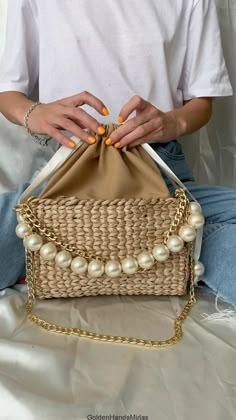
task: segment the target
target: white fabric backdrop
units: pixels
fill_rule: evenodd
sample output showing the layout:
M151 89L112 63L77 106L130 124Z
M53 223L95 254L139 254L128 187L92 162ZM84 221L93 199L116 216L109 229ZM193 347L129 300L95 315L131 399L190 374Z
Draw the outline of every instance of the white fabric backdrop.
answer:
M10 191L14 191L19 183L28 182L36 172L40 171L56 150L58 147L56 142L50 142L49 146L45 148L42 147L32 140L30 136L26 134L24 129L8 122L1 114L0 117L0 192ZM4 48L7 6L8 0L0 0L0 56Z
M235 97L216 100L214 106L214 115L210 123L198 133L193 136L186 137L182 141L187 158L193 170L197 180L201 183L205 183L218 184L236 188L236 101ZM52 144L46 151L39 147L27 137L23 130L7 122L1 116L0 121L0 192L14 189L16 184L27 181L33 176L34 172L41 168L46 160L49 158L55 149ZM221 28L224 51L234 91L236 90L236 0L216 0ZM4 45L4 38L7 4L7 0L0 0L0 55ZM32 153L36 154L36 163L32 166L31 159ZM9 153L13 157L9 167Z
M205 183L218 184L231 187L236 188L236 96L235 96L215 101L213 118L207 126L195 135L183 140L184 148L187 157L199 183ZM221 29L224 52L229 73L234 92L236 91L236 0L216 0Z

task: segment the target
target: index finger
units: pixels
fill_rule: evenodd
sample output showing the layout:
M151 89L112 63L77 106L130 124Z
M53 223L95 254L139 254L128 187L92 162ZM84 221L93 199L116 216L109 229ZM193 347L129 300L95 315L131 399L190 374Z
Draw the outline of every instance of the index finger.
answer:
M128 117L135 111L142 111L147 107L148 103L148 102L144 100L144 99L137 95L135 96L134 96L125 104L121 110L118 118L118 122L121 123L122 123L127 120Z
M104 116L108 116L109 112L105 104L98 98L89 92L85 91L83 92L64 99L60 102L68 106L80 107L78 106L88 105L95 109L97 112Z

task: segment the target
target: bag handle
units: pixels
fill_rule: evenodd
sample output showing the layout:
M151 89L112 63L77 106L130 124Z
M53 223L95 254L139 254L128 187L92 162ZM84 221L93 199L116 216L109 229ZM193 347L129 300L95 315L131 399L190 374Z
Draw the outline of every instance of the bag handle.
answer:
M72 140L76 143L77 147L73 150L68 148L69 147L61 146L60 148L53 156L49 161L33 180L26 190L23 192L18 201L18 204L22 204L27 201L28 198L40 187L53 176L56 171L61 167L66 160L74 154L77 149L81 146L83 142L76 137L72 137Z
M164 172L167 177L185 191L186 191L193 201L197 202L197 201L186 187L179 179L175 174L170 168L158 154L150 145L146 143L147 144L141 144L144 149L150 156L158 165Z

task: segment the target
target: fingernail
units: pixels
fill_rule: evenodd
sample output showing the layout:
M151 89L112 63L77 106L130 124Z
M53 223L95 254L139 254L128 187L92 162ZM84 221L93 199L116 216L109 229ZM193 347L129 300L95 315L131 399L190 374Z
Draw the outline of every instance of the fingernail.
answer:
M103 135L105 132L106 131L104 127L102 127L102 126L98 128L98 133L101 135Z
M74 148L76 147L76 143L72 141L69 141L68 144L69 147L73 149Z
M117 149L121 148L120 147L120 143L117 143L113 146Z
M108 138L105 142L106 145L109 146L113 143L112 142L111 138Z
M88 140L90 144L95 144L96 142L96 138L91 136L87 138L89 139Z
M103 108L103 110L102 111L104 116L108 116L110 114L108 109L107 108Z
M118 117L118 121L121 125L123 122L124 121L122 116L120 116Z

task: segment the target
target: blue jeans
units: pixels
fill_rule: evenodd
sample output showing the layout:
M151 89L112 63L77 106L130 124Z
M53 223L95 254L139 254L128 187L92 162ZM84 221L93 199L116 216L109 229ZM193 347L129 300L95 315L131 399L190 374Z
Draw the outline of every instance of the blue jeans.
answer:
M174 141L163 145L155 144L150 144L186 186L201 205L206 219L206 224L204 228L203 244L201 257L201 261L204 263L206 270L203 280L214 292L236 307L236 190L221 187L205 185L197 185L194 181L193 177L186 163L181 146L178 142ZM24 276L25 272L24 261L24 253L22 241L16 238L15 233L16 220L15 215L11 210L15 205L18 198L25 186L21 186L17 193L1 194L0 200L0 290L15 284L17 280ZM173 190L172 184L166 179L167 184L170 190Z

